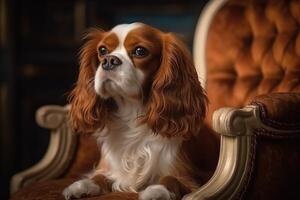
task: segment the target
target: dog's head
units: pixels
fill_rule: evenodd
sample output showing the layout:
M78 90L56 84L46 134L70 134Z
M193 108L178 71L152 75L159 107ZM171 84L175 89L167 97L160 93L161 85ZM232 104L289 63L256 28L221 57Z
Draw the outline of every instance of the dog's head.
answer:
M91 30L86 37L86 42L81 51L80 62L80 73L76 86L71 94L71 110L70 114L72 123L75 130L82 132L93 132L98 129L103 129L106 123L109 123L111 113L116 111L120 106L117 100L128 101L139 101L143 106L144 114L138 117L141 123L147 123L154 133L158 133L168 137L180 135L187 136L192 133L198 132L199 124L204 118L206 110L207 99L201 86L189 52L183 43L173 33L166 33L147 25L140 23L118 25L107 32L96 29Z

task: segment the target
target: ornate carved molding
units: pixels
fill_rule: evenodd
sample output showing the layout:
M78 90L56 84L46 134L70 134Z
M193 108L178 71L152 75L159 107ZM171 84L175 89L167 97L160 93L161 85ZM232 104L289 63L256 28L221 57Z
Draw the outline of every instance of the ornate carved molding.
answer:
M38 125L44 128L51 129L56 129L60 127L62 123L64 123L66 120L67 115L69 110L69 106L63 107L55 105L46 105L48 106L44 106L38 109L36 113L36 121Z
M223 108L216 111L213 116L213 129L221 135L220 157L217 168L212 178L203 186L193 193L185 197L184 200L205 199L222 199L226 200L233 199L241 190L246 183L248 174L252 169L249 168L250 164L249 163L253 161L253 153L255 150L255 136L252 131L254 129L259 126L261 120L257 120L258 108L254 106L248 106L243 109Z
M69 107L53 106L43 106L37 111L36 116L37 123L42 127L46 128L51 129L50 141L49 144L48 149L44 157L36 164L30 168L16 174L12 177L11 184L11 193L15 192L21 188L33 182L52 179L61 176L69 165L72 158L73 157L77 142L77 138L75 134L74 135L68 126L67 114L68 116Z
M219 160L216 171L212 177L208 182L193 193L186 196L183 200L199 200L203 199L222 200L228 200L235 199L240 196L247 186L252 169L254 160L256 143L256 136L254 131L260 129L280 133L294 133L296 130L278 130L268 126L262 122L259 112L259 107L256 105L245 106L243 109L226 108L222 108L214 112L213 117L213 129L221 135L220 154Z
M250 127L255 128L260 124L260 122L258 114L258 110L256 106L248 106L242 109L228 108L222 108L214 112L213 117L213 121L212 123L213 129L223 136L251 136L253 135L251 131L251 130L246 129Z

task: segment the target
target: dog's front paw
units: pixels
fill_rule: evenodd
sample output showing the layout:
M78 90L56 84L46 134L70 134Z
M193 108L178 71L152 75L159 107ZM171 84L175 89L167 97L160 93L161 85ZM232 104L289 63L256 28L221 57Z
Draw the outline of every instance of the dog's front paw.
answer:
M146 189L139 193L139 200L171 200L175 199L175 194L172 193L168 191L166 187L162 185L150 185L152 186L148 186Z
M96 184L95 184L93 180L89 179L83 179L78 181L77 181L65 188L63 192L63 195L65 198L67 200L74 198L79 198L88 196L92 196L99 195L101 191L100 192L100 187Z

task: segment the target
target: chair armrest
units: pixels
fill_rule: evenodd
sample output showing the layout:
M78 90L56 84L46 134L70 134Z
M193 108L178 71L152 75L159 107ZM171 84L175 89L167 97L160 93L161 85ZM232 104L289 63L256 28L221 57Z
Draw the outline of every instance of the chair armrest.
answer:
M14 175L11 180L10 192L13 193L17 191L21 188L31 183L38 181L48 180L56 178L62 175L65 171L69 165L74 154L76 148L77 142L77 137L72 132L68 126L68 122L67 118L69 110L69 106L61 107L63 106L48 105L50 106L44 106L39 109L36 114L36 120L39 125L44 128L50 129L50 139L48 148L46 153L42 159L38 163L31 167L25 170Z
M271 94L256 98L251 105L247 106L242 109L228 108L222 108L214 112L213 117L213 129L221 135L220 146L220 155L217 168L213 176L207 183L191 194L187 195L184 199L189 200L195 199L199 200L204 199L217 199L219 200L242 199L251 179L251 177L256 166L255 161L257 154L257 141L262 137L282 139L300 137L299 117L293 121L289 121L284 118L289 110L294 112L296 116L299 112L299 94ZM280 124L284 124L284 126L277 126ZM299 160L299 155L295 156ZM284 106L279 109L278 106ZM272 162L272 160L267 162Z
M273 93L269 94L257 96L252 102L251 105L257 105L259 109L260 117L263 123L273 128L282 130L283 129L294 130L292 129L299 130L300 128L300 94L296 93Z

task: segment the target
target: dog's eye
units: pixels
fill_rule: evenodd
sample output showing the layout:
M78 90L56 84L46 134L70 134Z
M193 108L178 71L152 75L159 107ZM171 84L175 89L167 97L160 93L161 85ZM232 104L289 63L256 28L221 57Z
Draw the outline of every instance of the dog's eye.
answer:
M133 55L137 57L143 57L147 55L148 54L148 50L146 48L139 46L138 48L137 46L133 52Z
M107 48L103 46L100 46L98 50L100 55L106 55L108 52Z

